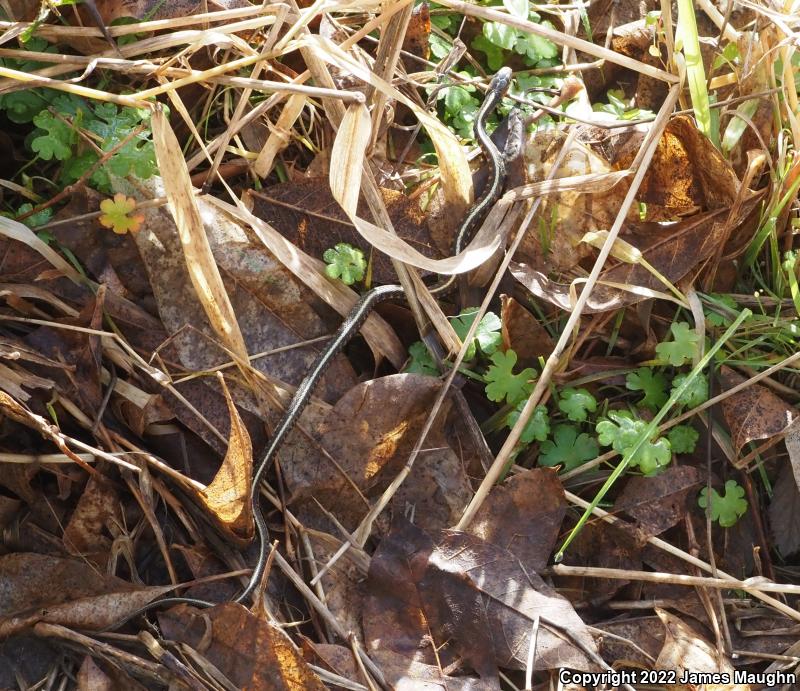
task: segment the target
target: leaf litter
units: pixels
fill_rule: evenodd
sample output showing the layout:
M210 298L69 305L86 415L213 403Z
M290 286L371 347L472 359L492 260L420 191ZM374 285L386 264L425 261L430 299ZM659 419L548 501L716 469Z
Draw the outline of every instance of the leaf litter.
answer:
M11 2L1 54L0 112L19 129L4 135L3 257L0 399L5 426L1 491L0 686L20 688L50 678L88 688L549 688L562 668L591 673L629 667L716 673L785 671L796 665L798 510L796 263L792 253L797 199L796 47L788 41L797 24L764 13L760 39L780 54L775 73L750 69L742 54L756 9L698 13L699 34L728 46L706 56L709 86L725 106L710 137L702 133L708 113L675 113L682 58L674 58L671 17L640 14L634 3L616 3L630 25L606 38L609 14L594 3L582 21L563 22L550 6L485 6L445 0L434 14L409 4L311 7L90 2L59 10L63 24ZM559 91L561 46L604 61L603 83L587 68L580 90L522 142L523 166L510 174L507 193L463 252L451 258L452 236L484 181L470 134L488 73L509 60L519 82L490 122L503 133L510 106L530 100L529 87ZM363 336L335 358L260 490L270 533L266 576L251 610L232 601L254 562L251 473L282 411L360 291L397 280L415 289L409 305L385 305L364 323ZM573 544L558 567L552 560L622 455L629 465ZM468 302L430 300L418 275L459 273ZM151 609L147 625L140 608L175 591L220 604ZM451 28L462 22L470 70L423 62L459 54ZM417 324L444 343L442 370L426 352ZM693 367L735 322L707 372ZM437 83L451 92L424 108L418 96ZM706 688L762 688L755 679ZM680 389L675 414L658 417Z

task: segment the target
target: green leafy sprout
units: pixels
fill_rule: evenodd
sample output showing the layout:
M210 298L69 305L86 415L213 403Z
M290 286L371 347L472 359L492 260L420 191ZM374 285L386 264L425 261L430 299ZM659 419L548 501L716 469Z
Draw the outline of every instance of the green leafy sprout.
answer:
M544 466L551 467L561 465L566 472L571 471L584 463L597 457L599 452L598 441L587 433L580 433L578 428L573 425L558 425L554 428L552 441L548 439L542 443L540 450L539 463Z
M629 464L638 466L645 475L653 475L668 465L671 460L672 452L669 440L665 438L652 436L637 445L637 441L647 433L647 422L633 417L629 411L609 411L609 419L604 419L597 423L596 428L599 443L604 446L610 446L619 453L630 456Z
M327 264L325 271L328 276L333 279L339 279L347 285L351 285L359 281L363 280L367 265L363 252L347 243L337 243L334 248L327 249L323 255L323 259Z
M526 368L520 372L515 374L513 370L517 362L517 353L510 348L507 352L498 351L492 354L491 359L492 364L484 375L484 379L487 383L485 391L489 400L499 402L504 400L511 405L515 405L526 398L532 392L532 382L537 376L536 371L531 368Z
M721 495L712 487L711 492L710 516L712 521L718 522L721 527L732 527L747 510L748 502L744 499L745 491L735 480L728 480L725 484L725 494ZM697 504L704 509L709 507L708 494L708 487L702 489Z
M657 345L655 349L658 356L669 364L676 367L682 365L686 362L691 362L697 353L700 340L700 336L685 322L673 322L670 327L673 338L673 341L666 341Z

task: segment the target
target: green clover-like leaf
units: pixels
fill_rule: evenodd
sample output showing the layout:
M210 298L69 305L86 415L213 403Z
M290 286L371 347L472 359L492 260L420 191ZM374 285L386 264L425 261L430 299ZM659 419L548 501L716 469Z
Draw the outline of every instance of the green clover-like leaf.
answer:
M666 402L668 398L667 390L668 384L666 377L662 374L648 367L640 367L634 372L629 373L626 378L626 388L633 391L642 391L645 395L639 402L639 404L653 410L659 410Z
M671 460L672 454L670 443L667 438L659 437L653 442L648 441L643 444L631 460L631 463L639 466L640 470L646 475L652 475L669 464Z
M545 406L539 404L525 426L520 437L520 442L524 444L531 444L534 440L541 441L546 440L549 435L550 431L549 417ZM517 422L526 401L520 401L515 408L506 417L506 425L511 429Z
M482 29L483 36L492 44L502 49L509 50L513 48L517 39L518 31L514 28L504 23L494 22L484 22Z
M561 393L561 397L558 404L559 409L567 415L568 419L577 422L582 422L586 420L589 412L595 412L597 408L597 401L589 391L584 388L577 389L573 388L566 388Z
M487 312L480 321L476 330L473 341L469 345L464 360L472 360L476 354L477 346L486 355L492 355L502 343L501 326L501 320L497 315L491 312ZM453 328L459 338L463 341L472 325L479 310L478 306L464 309L457 317L451 319Z
M706 322L715 327L726 328L732 323L734 317L729 316L722 308L718 311L711 307L704 307ZM710 297L714 298L715 302L720 303L723 308L727 308L736 314L739 310L737 303L731 296L724 294L712 294Z
M495 71L499 70L504 65L504 58L503 49L494 43L484 35L480 34L473 40L471 45L474 50L478 50L485 53L487 57L487 64L490 70Z
M409 352L410 358L404 370L407 373L416 373L431 376L438 376L439 372L435 362L433 358L423 342L418 341L409 346Z
M705 402L708 398L708 381L706 376L702 373L698 372L690 383L688 387L677 399L677 404L686 407L693 408ZM687 373L674 376L672 390L674 391L683 384L690 375Z
M73 128L67 123L46 110L33 117L33 123L45 133L33 138L31 145L32 150L45 160L55 160L63 161L69 158L77 141L77 135Z
M744 499L745 491L735 480L728 480L725 484L725 493L723 497L715 489L711 489L711 519L718 522L721 527L732 527L746 511L749 503ZM698 501L699 506L704 509L708 507L707 487L702 489Z
M116 193L113 199L106 199L100 202L100 208L103 213L98 219L102 226L112 229L116 234L124 234L130 232L137 232L145 218L144 214L135 214L131 213L136 209L136 199L127 197L124 193Z
M599 443L604 446L610 446L616 451L623 455L629 452L634 446L638 438L645 433L647 423L642 420L635 418L627 411L609 411L608 415L610 419L602 420L597 423L596 428ZM639 466L643 473L650 475L669 464L671 460L671 448L668 439L659 437L645 441L630 460L630 464Z
M550 467L562 465L565 471L569 471L592 459L597 457L599 449L596 439L586 433L580 433L574 425L557 425L553 432L553 441L547 440L542 443L540 449L539 464Z
M548 39L528 33L520 33L517 38L514 47L515 52L526 57L527 64L535 65L544 60L551 60L558 57L559 49L557 45ZM546 21L541 23L549 28L553 28L553 25Z
M34 228L38 226L46 224L52 216L53 212L52 208L47 207L25 218L20 221L29 227ZM28 202L21 204L17 212L16 216L21 216L29 212L34 208L32 204Z
M339 243L333 248L326 249L322 257L327 264L325 273L332 279L340 278L345 284L350 285L363 279L366 268L366 261L361 250L346 243Z
M688 425L677 425L668 431L667 436L674 453L693 453L699 438L699 434L696 429Z
M536 371L529 367L517 374L512 373L517 360L517 354L510 348L507 352L498 351L492 354L491 358L492 364L484 375L484 379L487 383L486 394L489 399L497 402L505 400L508 404L515 405L528 396L532 389L532 382L537 376Z
M656 352L661 359L676 367L692 360L697 352L700 341L699 335L685 322L673 322L671 325L671 332L674 340L660 343L655 348Z
M620 453L632 446L646 425L643 420L635 419L629 411L613 410L608 413L609 419L600 420L595 427L599 443L604 446L610 446Z

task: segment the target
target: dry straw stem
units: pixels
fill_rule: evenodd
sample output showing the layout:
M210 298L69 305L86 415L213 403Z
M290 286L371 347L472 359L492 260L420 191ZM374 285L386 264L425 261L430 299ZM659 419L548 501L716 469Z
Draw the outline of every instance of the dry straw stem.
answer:
M751 585L747 586L730 575L718 568L714 569L710 564L687 553L656 537L649 537L646 542L686 562L695 566L708 573L716 574L727 580L743 584L737 586L768 605L795 620L800 622L800 613L782 602L763 593L759 586ZM592 513L605 522L613 524L622 521L618 518L596 506ZM569 491L565 491L566 498L575 505L585 509L590 508L590 503L573 494Z
M253 108L236 123L232 123L225 133L220 135L206 145L209 152L213 153L227 137L236 133L247 124L260 117L269 110L277 105L280 96L276 95ZM381 25L413 0L403 0L392 5L381 14L368 22L360 29L340 44L343 49L348 49ZM281 115L262 152L272 149L280 150L282 146L283 134L280 127L288 129L298 116L291 117L293 111L298 110L298 115L304 104L303 99L299 99L291 104L291 108L287 105L284 111L289 110L285 117ZM289 82L295 85L301 85L311 77L311 71L307 70ZM204 158L204 154L200 152L191 158L187 163L190 170L194 169ZM270 168L262 175L259 171L264 170L266 164L257 160L255 167L256 173L264 177L269 173ZM226 79L217 76L217 80Z
M317 43L327 59L410 108L430 134L441 163L441 177L446 197L450 189L449 202L468 199L471 183L467 180L469 168L463 149L451 132L441 123L396 89L353 60L331 42L320 39ZM465 249L457 255L441 260L435 260L427 257L392 233L355 215L347 206L345 210L355 227L364 239L391 257L411 266L446 275L462 273L478 267L496 251L499 241L493 228L488 228L484 225ZM337 178L341 176L344 163L331 157L331 182L334 195L343 188ZM359 153L362 161L366 154L366 146ZM344 206L344 198L336 198ZM337 150L344 151L344 144Z
M118 105L139 108L146 107L146 103L133 96L124 96L53 79L48 77L37 76L33 73L24 72L0 66L0 76L27 88L40 87L46 87L61 91L96 100L114 103ZM16 85L4 81L5 90L15 90Z
M249 6L215 12L201 13L185 17L137 22L123 25L106 27L112 37L125 36L135 34L174 29L181 27L197 25L210 22L226 21L254 16L275 14L277 10L276 6L264 5ZM52 42L61 42L76 37L89 37L104 38L103 32L97 27L64 26L55 24L44 24L37 27L36 34ZM32 23L22 22L12 22L0 21L0 30L15 30L19 29L23 31L32 27Z
M787 594L800 594L800 586L796 585L775 583L767 580L762 577L756 577L744 580L695 576L667 573L597 567L585 567L561 565L555 565L549 569L554 574L562 576L572 576L596 578L604 578L620 580L630 580L679 585L691 587L706 587L720 589L758 590L762 592L771 592Z
M209 45L224 46L236 45L249 54L253 52L245 41L234 35L236 31L256 30L274 22L274 17L259 17L234 23L209 30L185 30L157 36L119 47L119 52L110 49L96 57L113 58L129 58L138 55L161 51L185 45L197 50ZM55 65L28 73L32 80L44 77L53 77L70 72L74 69L71 65ZM0 84L0 94L19 85L14 79L1 79Z
M639 155L632 165L632 170L636 171L620 210L601 249L584 287L553 351L547 360L533 392L523 408L517 421L456 527L457 530L465 530L492 488L499 479L504 469L509 466L512 453L526 425L549 386L550 381L567 349L580 320L583 310L604 266L635 197L668 119L674 108L680 90L678 86L673 86L644 141Z
M308 603L322 618L329 627L343 640L349 640L351 635L343 627L327 607L308 586L303 579L283 557L278 550L273 550L274 562L289 581L295 586ZM382 687L386 689L386 682L381 671L369 657L360 644L357 649L359 657L369 671Z

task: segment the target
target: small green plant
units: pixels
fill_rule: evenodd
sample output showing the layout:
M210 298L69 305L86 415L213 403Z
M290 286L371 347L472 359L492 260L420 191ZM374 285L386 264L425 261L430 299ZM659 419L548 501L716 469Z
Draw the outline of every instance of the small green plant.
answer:
M625 100L625 95L621 90L609 89L606 94L609 103L597 103L593 105L594 112L604 112L612 115L621 120L633 120L641 118L650 118L654 115L651 111L638 108L634 106L628 101Z
M566 472L576 468L585 462L598 456L599 450L597 440L587 433L580 433L578 428L573 425L557 425L553 432L553 440L547 440L543 442L540 448L539 464L549 467L561 465Z
M677 405L693 408L705 402L708 398L708 381L705 375L701 373L697 373L689 383L687 388L677 397ZM689 374L679 374L674 377L672 389L671 393L677 391L689 377Z
M25 216L20 221L29 227L34 228L48 223L52 216L52 209L47 207L33 214L27 215L34 207L31 203L28 202L21 204L14 216L17 217Z
M629 452L634 446L637 440L644 432L647 425L646 421L635 418L629 411L609 411L608 418L597 423L596 428L599 443L604 446L610 446L616 451L623 455ZM645 475L652 475L670 463L672 451L669 441L662 437L655 437L644 442L630 460L631 465L637 465Z
M638 401L638 404L652 410L658 410L667 400L668 396L667 392L668 384L666 377L662 374L648 367L640 367L634 372L629 373L626 378L626 389L633 391L640 391L644 393L644 397Z
M517 353L510 348L507 352L498 351L492 354L491 359L492 364L483 377L487 384L485 391L488 399L497 402L505 400L509 404L514 405L526 398L532 390L532 381L537 377L537 373L531 368L526 368L521 372L514 374L513 370L517 360Z
M688 425L677 425L668 431L667 438L674 453L683 454L688 454L693 453L700 434L692 427Z
M520 436L520 441L523 445L532 443L534 441L542 441L546 440L550 432L550 423L547 408L539 404L526 424ZM525 400L521 400L516 406L508 415L506 419L506 424L510 429L516 424L519 419L522 409L525 404Z
M439 372L435 362L425 345L422 341L418 341L409 346L409 359L407 364L404 369L404 372L421 374L429 376L438 376Z
M476 330L472 341L468 347L464 359L468 361L474 358L479 348L482 354L489 356L496 352L502 342L501 326L502 326L500 318L492 312L487 312L480 321ZM479 307L471 307L463 310L458 316L451 318L453 329L462 341L465 339L479 311Z
M323 255L323 259L327 264L325 271L328 276L333 279L340 279L347 285L351 285L359 281L363 280L367 265L363 252L347 243L337 243L334 248L327 249Z
M655 349L659 357L671 365L677 367L682 365L687 362L691 362L697 353L700 340L700 336L685 322L673 322L670 327L673 338L673 341L666 341L658 344Z
M587 420L589 412L595 412L597 409L597 402L593 395L585 389L566 388L561 393L561 397L558 404L559 410L567 415L568 419L575 422L582 422Z
M745 491L735 480L728 480L725 484L725 494L721 495L712 487L711 492L711 520L718 522L721 527L732 527L746 511L749 503L744 499ZM708 487L702 489L698 501L699 506L705 510L708 506Z

